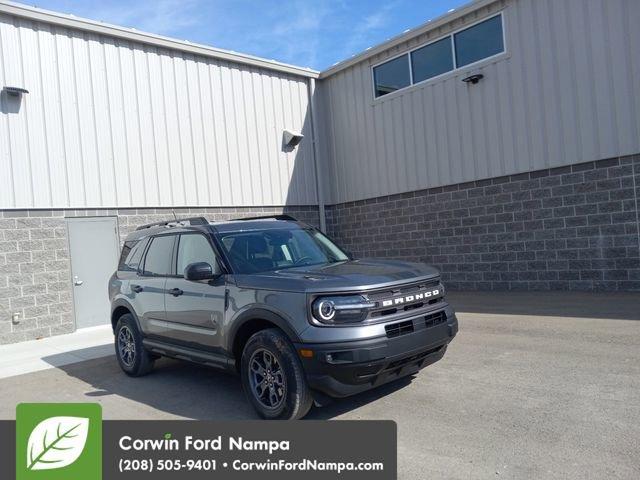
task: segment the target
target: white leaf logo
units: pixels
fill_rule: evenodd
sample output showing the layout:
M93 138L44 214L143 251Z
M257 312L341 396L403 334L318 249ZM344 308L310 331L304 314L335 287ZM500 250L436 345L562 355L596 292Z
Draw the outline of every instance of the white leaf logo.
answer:
M27 457L27 469L32 470L42 470L62 468L75 462L81 454L87 441L89 419L81 417L56 416L47 419L39 423L30 434L28 442Z

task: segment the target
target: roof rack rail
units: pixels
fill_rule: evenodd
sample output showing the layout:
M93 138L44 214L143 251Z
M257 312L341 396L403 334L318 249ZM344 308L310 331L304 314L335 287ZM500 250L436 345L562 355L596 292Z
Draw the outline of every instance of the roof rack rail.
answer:
M157 227L164 226L168 227L175 226L188 222L189 225L205 225L209 224L208 220L204 217L191 217L187 218L179 218L171 220L164 221L146 224L140 226L135 229L140 230L144 229L159 226Z
M273 215L267 215L263 216L247 217L231 219L234 221L243 221L268 219L283 220L294 221L298 221L297 219L289 215L285 214L277 214Z

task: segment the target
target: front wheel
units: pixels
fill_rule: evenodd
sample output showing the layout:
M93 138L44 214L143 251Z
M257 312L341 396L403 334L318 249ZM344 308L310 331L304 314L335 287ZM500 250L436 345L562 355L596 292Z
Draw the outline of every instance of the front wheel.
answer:
M313 400L307 384L301 364L292 345L284 334L279 329L268 329L257 332L250 338L244 348L241 361L241 370L242 384L247 397L262 418L284 420L299 419L305 416L311 407Z

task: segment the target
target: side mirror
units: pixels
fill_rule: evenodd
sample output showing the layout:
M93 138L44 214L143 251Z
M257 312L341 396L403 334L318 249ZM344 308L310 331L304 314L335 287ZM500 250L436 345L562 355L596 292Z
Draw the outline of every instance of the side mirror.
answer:
M197 263L192 263L187 266L184 271L184 278L191 281L210 280L221 274L218 267L216 264L215 269L208 263L204 262L195 262Z

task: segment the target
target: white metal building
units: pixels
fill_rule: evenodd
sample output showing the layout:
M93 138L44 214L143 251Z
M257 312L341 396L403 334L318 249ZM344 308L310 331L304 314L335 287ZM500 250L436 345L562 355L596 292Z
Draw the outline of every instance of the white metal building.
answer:
M412 259L436 264L451 288L520 289L640 290L640 244L638 232L640 165L640 2L633 0L478 0L321 72L82 19L0 0L0 342L12 342L71 331L75 328L108 322L104 285L113 268L122 237L137 225L187 213L217 219L285 211L323 228L357 254ZM297 146L287 145L286 131L305 135Z

